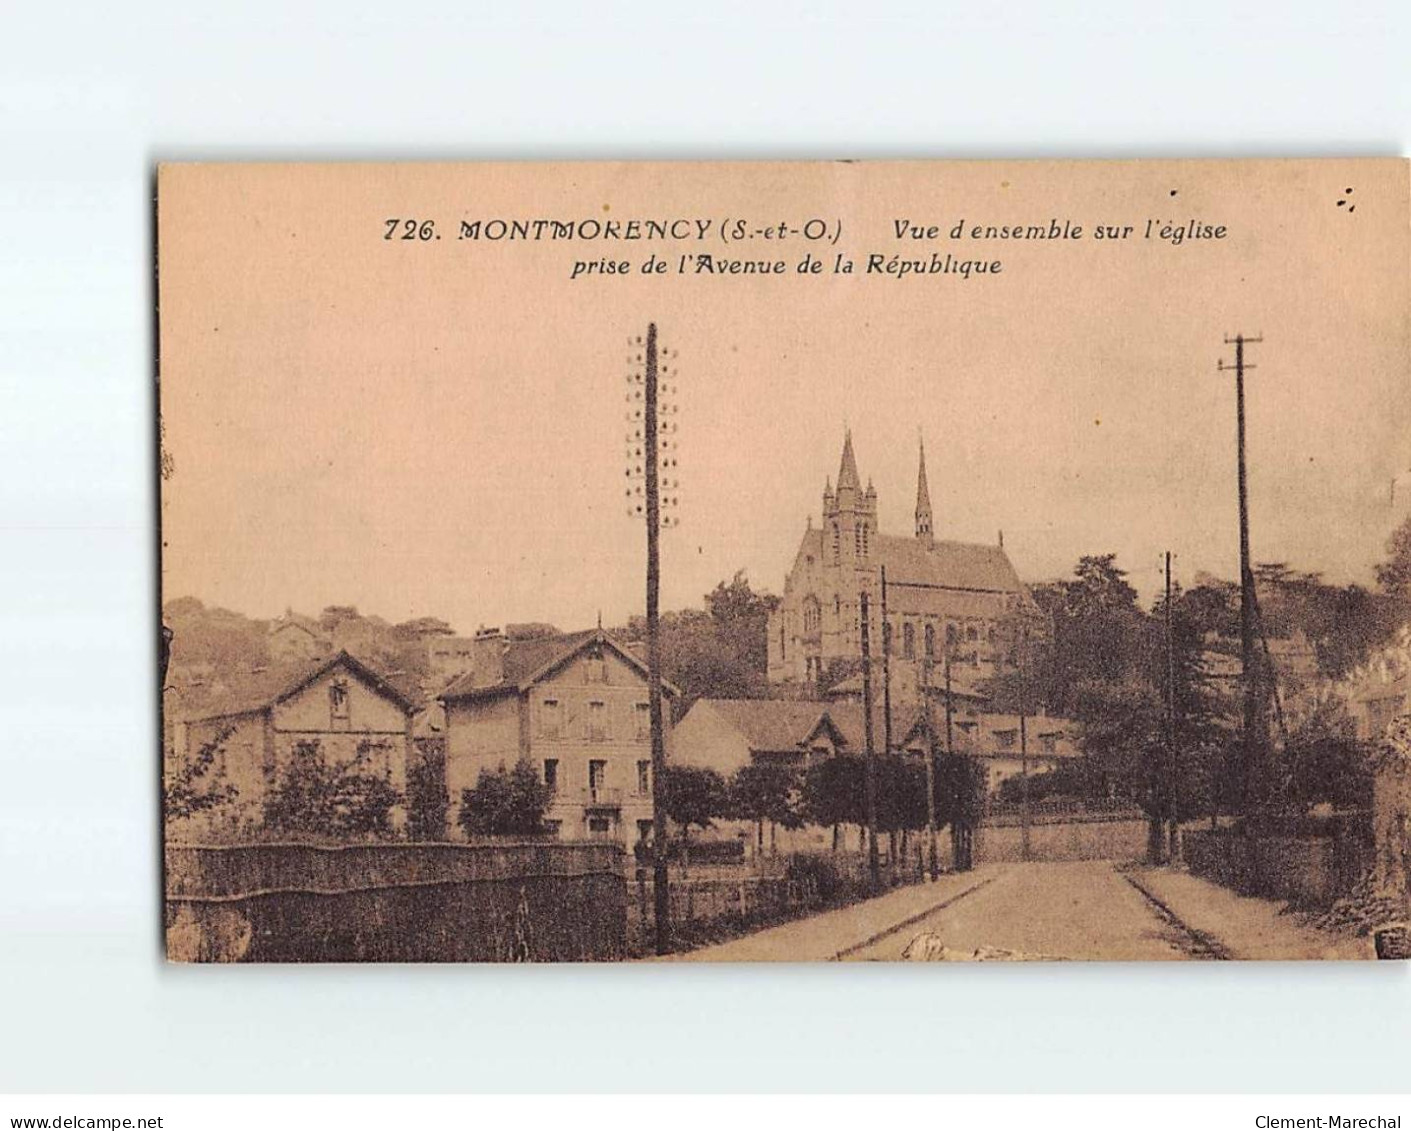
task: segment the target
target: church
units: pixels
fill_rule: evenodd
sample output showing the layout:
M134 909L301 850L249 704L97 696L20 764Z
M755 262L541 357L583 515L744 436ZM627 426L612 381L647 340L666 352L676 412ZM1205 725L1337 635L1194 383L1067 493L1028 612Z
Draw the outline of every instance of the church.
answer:
M881 661L884 630L889 634L894 693L908 687L914 696L922 661L934 660L936 681L949 645L953 680L973 688L1012 664L1018 636L1043 633L1043 618L1000 544L974 544L935 538L923 444L920 450L914 532L908 537L880 533L877 524L877 493L871 482L863 489L849 431L845 436L836 487L829 480L823 492L821 529L811 519L769 625L768 679L774 684L794 684L821 692L858 671L861 654L861 593L868 593L870 646L874 664ZM882 626L882 574L886 569L886 630Z

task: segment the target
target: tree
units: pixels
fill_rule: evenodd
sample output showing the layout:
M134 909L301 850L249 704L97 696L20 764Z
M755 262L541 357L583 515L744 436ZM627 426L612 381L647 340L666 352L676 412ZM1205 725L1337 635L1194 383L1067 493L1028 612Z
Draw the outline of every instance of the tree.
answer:
M752 590L744 570L738 570L729 583L719 583L704 599L706 609L714 625L718 636L744 663L749 670L763 675L767 673L768 655L767 633L769 616L779 603L778 597Z
M537 835L543 832L543 814L551 798L548 787L527 760L521 758L510 771L502 766L495 770L481 769L475 788L463 790L458 822L466 835L517 836Z
M661 619L661 651L663 676L682 690L677 710L686 710L698 698L764 698L769 692L767 677L767 618L779 599L752 589L744 572L738 570L730 582L722 582L703 597L703 607L664 614ZM645 635L645 621L636 617L615 634L625 640L642 640Z
M714 769L692 766L668 765L662 783L666 815L681 828L683 852L688 858L690 829L694 826L704 829L712 827L715 818L725 816L729 811L729 797L724 779Z
M1387 560L1376 566L1376 575L1378 583L1384 593L1398 597L1411 597L1411 516L1408 516L1392 533L1386 545Z
M891 833L925 828L928 818L924 761L893 752L874 755L876 759L877 811L879 831Z
M802 810L808 821L834 829L833 848L838 848L838 826L845 824L866 825L866 769L863 755L838 753L813 763L805 774L801 798Z
M765 822L771 826L771 852L774 848L773 829L779 825L791 830L802 827L801 802L802 776L795 767L773 762L750 762L740 767L728 782L728 805L731 816L755 821L757 825L757 845L763 849Z
M370 770L371 747L364 743L350 762L326 760L317 739L295 743L288 764L264 802L263 819L268 829L285 834L338 838L361 837L390 838L393 834L392 811L403 800L384 775Z
M445 772L445 738L419 738L414 741L414 748L407 770L408 838L414 841L441 841L447 839L447 813L449 808Z
M974 832L982 819L988 787L987 772L977 758L960 753L944 754L933 748L933 757L937 758L934 779L938 826L949 825L951 829L953 866L959 871L968 871L973 865L973 846Z
M331 633L342 623L362 619L356 606L348 605L331 605L325 607L320 614L318 619L321 626L325 631Z
M208 812L236 799L239 791L234 784L221 780L213 773L217 759L233 732L234 727L226 726L200 745L196 755L179 763L164 786L164 812L167 819L181 819Z
M662 674L682 691L682 701L678 709L685 710L698 698L761 698L767 693L766 669L753 667L736 641L722 635L719 625L708 613L696 610L664 615L661 624Z
M1364 808L1371 806L1372 779L1370 760L1357 738L1355 726L1341 701L1327 700L1319 703L1312 713L1295 727L1281 758L1282 780L1280 799L1286 808L1301 812L1314 804L1326 803L1337 807Z
M1082 727L1081 745L1102 790L1108 797L1125 797L1139 805L1147 817L1149 829L1149 849L1154 858L1159 858L1159 845L1170 794L1165 744L1162 740L1164 709L1156 687L1135 673L1124 680L1091 680L1075 688L1075 715Z
M423 641L430 637L454 635L454 630L450 624L443 619L429 616L425 616L401 622L393 625L391 631L393 635L410 640Z

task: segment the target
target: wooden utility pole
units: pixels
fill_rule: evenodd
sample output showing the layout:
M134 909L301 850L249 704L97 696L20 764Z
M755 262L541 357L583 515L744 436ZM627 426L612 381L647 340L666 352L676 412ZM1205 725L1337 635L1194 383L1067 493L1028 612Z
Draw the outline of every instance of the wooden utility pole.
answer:
M884 752L889 753L893 750L891 684L890 656L891 652L891 628L888 616L886 566L882 565L880 571L881 594L882 643L883 647Z
M1228 366L1222 358L1217 366L1220 372L1234 371L1236 387L1238 500L1241 588L1240 620L1242 673L1244 688L1243 730L1239 784L1243 811L1247 813L1260 805L1259 791L1264 772L1267 746L1258 653L1256 648L1254 579L1250 557L1246 455L1245 372L1255 367L1245 363L1245 345L1261 343L1263 337L1246 337L1239 333L1233 338L1225 337L1225 343L1235 345L1235 362Z
M655 947L657 954L669 953L671 939L665 777L666 768L660 654L659 609L660 569L659 547L661 520L658 442L658 348L656 323L648 325L645 355L644 432L644 464L647 547L646 594L649 712L653 810L653 841L654 914L656 930Z
M1175 685L1175 671L1172 596L1171 551L1165 552L1165 614L1164 618L1166 647L1166 720L1168 787L1168 842L1167 849L1168 861L1174 865L1181 857L1178 789L1179 775L1176 730Z
M1027 722L1024 704L1019 717L1019 730L1021 758L1021 859L1028 862L1031 858L1029 768L1027 745Z
M939 872L938 865L937 824L935 794L936 786L935 763L936 754L932 699L932 656L923 653L921 668L921 685L925 759L925 774L927 802L928 871L931 882L937 880Z
M955 778L956 795L952 799L955 809L951 820L952 840L952 865L956 871L968 871L971 865L970 854L970 830L967 822L961 815L962 790L967 788L966 775L959 773L954 754L954 714L951 675L952 644L948 631L945 643L944 676L945 714L945 746L947 758L947 769Z
M865 789L869 875L872 888L876 890L880 885L880 865L877 841L877 789L874 739L869 620L869 596L864 590L860 595L860 621L865 749Z
M1019 729L1021 760L1021 858L1025 861L1031 860L1031 820L1029 766L1027 746L1027 713L1029 709L1029 655L1027 629L1021 638L1020 662Z

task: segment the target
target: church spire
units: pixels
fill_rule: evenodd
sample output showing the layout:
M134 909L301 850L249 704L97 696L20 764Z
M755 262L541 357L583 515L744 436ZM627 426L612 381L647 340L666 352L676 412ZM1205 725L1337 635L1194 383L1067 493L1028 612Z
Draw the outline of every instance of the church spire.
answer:
M843 448L837 487L839 494L846 488L850 488L854 491L860 490L860 479L853 450L850 428L845 430L845 439Z
M933 539L933 519L926 470L924 448L924 440L920 440L919 468L917 486L917 495L915 515L915 537L929 545Z

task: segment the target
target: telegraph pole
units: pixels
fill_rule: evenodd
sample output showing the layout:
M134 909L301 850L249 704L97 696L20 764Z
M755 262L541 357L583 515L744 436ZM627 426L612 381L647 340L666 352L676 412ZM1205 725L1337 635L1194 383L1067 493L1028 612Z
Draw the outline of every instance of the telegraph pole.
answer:
M965 774L959 774L954 756L953 718L954 714L951 675L952 643L947 629L945 644L944 674L945 710L945 742L948 772L955 776L956 795L953 799L956 807L951 821L952 843L952 866L957 871L967 871L970 867L969 829L967 822L961 819L960 812L961 792L965 784Z
M1028 705L1022 705L1019 720L1021 760L1021 859L1028 862L1031 858L1029 768L1027 745L1027 721L1025 711Z
M938 879L937 824L935 794L936 785L935 774L935 736L932 714L932 657L923 653L921 672L922 705L925 740L927 808L928 862L929 875L932 882Z
M883 660L884 732L884 752L891 753L893 746L890 657L891 651L891 628L888 616L886 566L882 565L880 571Z
M873 701L871 675L869 618L869 596L864 590L860 595L860 613L865 749L865 781L866 813L868 828L868 863L871 886L874 891L880 886L880 865L877 841L877 790L873 719Z
M1233 338L1225 337L1224 342L1235 346L1235 362L1228 366L1222 358L1217 366L1220 372L1234 371L1236 388L1239 531L1241 586L1240 622L1242 675L1244 686L1242 761L1240 768L1240 790L1243 810L1246 814L1259 803L1258 786L1263 772L1267 745L1261 696L1262 689L1255 635L1255 607L1254 580L1250 558L1246 455L1245 372L1256 367L1245 363L1245 345L1262 343L1262 336L1249 337L1237 333Z
M1165 604L1166 676L1166 713L1168 788L1168 861L1173 864L1178 863L1181 855L1178 795L1179 774L1176 729L1174 637L1172 623L1172 576L1171 572L1172 554L1168 549L1165 554Z
M654 907L656 930L656 953L667 954L670 948L670 905L665 794L665 759L660 658L659 609L660 568L659 549L661 519L658 457L658 385L657 326L651 322L647 332L645 371L644 469L646 494L647 568L646 608L648 647L649 718L650 723L653 808Z
M1028 641L1026 630L1021 640L1020 669L1020 697L1019 730L1021 761L1021 858L1025 861L1031 860L1031 820L1029 766L1027 746L1027 713L1029 708Z
M660 642L660 531L680 521L666 512L676 509L679 481L674 478L677 466L674 443L675 423L662 418L676 407L662 404L661 378L668 375L667 367L658 363L669 352L659 349L657 325L650 323L644 343L640 336L628 340L634 351L627 360L637 368L628 374L627 495L629 516L646 520L646 625L653 820L653 858L655 949L658 954L668 953L671 944L666 785L665 723L662 693Z

